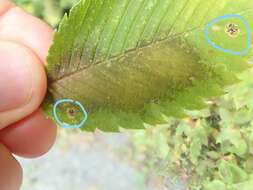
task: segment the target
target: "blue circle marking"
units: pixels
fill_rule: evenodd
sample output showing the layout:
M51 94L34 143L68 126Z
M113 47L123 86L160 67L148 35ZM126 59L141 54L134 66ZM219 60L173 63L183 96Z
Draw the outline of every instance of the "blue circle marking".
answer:
M54 104L53 109L53 114L57 123L63 128L80 128L84 125L88 118L88 114L84 107L80 102L70 99L63 99L59 100ZM57 113L57 107L61 104L63 103L71 103L80 107L82 112L83 112L84 117L82 121L79 124L71 125L67 123L63 122L59 119L59 117Z
M250 27L247 21L243 16L236 14L228 14L224 15L215 19L208 23L205 27L205 37L208 43L214 48L222 52L223 52L235 55L243 55L247 54L250 50L251 42L251 32ZM209 38L209 28L213 25L222 20L230 19L232 18L236 18L240 19L243 23L245 28L246 28L247 34L247 47L241 51L235 51L227 49L225 49L219 46Z

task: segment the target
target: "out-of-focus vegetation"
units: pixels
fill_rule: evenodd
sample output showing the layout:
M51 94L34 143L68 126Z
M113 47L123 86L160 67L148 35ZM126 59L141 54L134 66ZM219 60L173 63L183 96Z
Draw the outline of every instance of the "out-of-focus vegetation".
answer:
M181 175L192 186L193 190L213 190L217 189L222 190L247 190L252 188L253 182L253 89L252 71L245 73L241 76L242 82L227 89L227 95L209 102L210 106L206 110L189 112L190 117L183 120L179 120L171 119L168 125L157 127L152 127L145 131L135 132L133 140L136 155L145 153L146 158L140 161L145 162L147 166L147 170L156 170L165 176L169 173L174 172Z
M20 6L21 6L29 12L40 18L44 20L54 27L56 27L59 23L60 20L64 14L64 13L68 13L69 9L71 8L73 4L77 2L79 0L14 0L14 2Z
M171 119L168 125L152 127L145 131L135 131L133 134L133 158L145 163L147 174L151 169L155 169L165 176L173 171L178 174L180 174L196 189L217 190L238 190L236 189L246 190L251 189L253 185L253 83L252 72L248 72L241 76L243 82L227 89L228 94L221 98L210 101L207 109L200 111L189 112L190 117L183 120L179 120ZM57 26L61 18L77 0L16 0L17 3L22 6L28 11L41 18L53 26ZM137 156L144 153L145 157L138 158Z

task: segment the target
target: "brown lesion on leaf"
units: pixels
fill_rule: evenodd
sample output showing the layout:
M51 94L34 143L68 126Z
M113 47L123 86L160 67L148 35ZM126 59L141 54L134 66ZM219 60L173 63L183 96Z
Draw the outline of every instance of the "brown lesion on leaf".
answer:
M195 85L195 81L205 81L207 77L206 73L209 72L209 65L203 64L199 64L200 59L199 55L195 52L191 45L186 43L180 38L176 38L162 43L156 43L151 46L127 53L121 58L98 64L92 66L82 72L77 73L68 78L64 78L50 86L50 93L54 94L55 99L60 99L66 97L73 99L78 99L81 103L85 104L86 108L90 113L101 110L108 110L125 112L134 111L139 113L142 112L147 104L159 104L168 99L175 99L177 92L183 89L188 89ZM108 62L112 65L108 68Z
M239 26L237 24L233 23L228 23L230 24L227 24L225 28L225 32L231 37L237 37L239 35L240 31Z
M74 116L76 111L72 108L69 108L67 112L70 116Z
M68 109L67 107L67 111L66 109L68 117L70 118L74 118L77 114L79 111L77 108L73 107L69 107Z
M76 117L77 114L80 110L76 107L72 105L71 105L68 103L64 103L58 106L59 111L66 114L67 116L68 117L72 119Z

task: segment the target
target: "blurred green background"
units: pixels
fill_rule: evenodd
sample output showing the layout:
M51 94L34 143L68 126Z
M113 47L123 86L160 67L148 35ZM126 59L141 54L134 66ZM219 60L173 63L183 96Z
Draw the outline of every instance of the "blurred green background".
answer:
M209 106L205 110L188 112L189 117L180 120L172 118L168 120L168 124L160 126L148 126L148 130L132 131L127 131L120 134L105 134L97 133L93 134L81 133L77 131L69 132L61 130L56 147L53 151L62 151L62 148L77 146L84 147L88 146L87 151L96 151L95 156L91 160L102 159L100 167L95 164L91 170L101 170L105 159L103 151L108 149L121 162L118 164L126 164L127 169L131 168L135 171L127 176L122 175L125 179L130 179L129 175L133 174L135 179L139 181L137 186L133 181L125 180L126 186L118 186L121 184L116 184L115 189L122 190L127 189L186 190L185 182L192 185L193 189L200 189L207 183L212 188L211 180L217 180L232 188L235 184L249 180L253 180L253 83L253 71L248 71L239 76L242 82L226 89L226 93L223 97L211 100L207 102ZM23 7L29 12L44 20L56 29L63 14L68 13L70 8L78 0L16 0L16 3ZM47 185L44 188L53 187L52 189L56 189L61 181L53 180L47 183L41 178L31 182L34 177L34 170L30 167L38 167L43 161L32 166L29 161L29 168L32 172L28 171L24 189L28 189L32 187L35 190L43 188L43 183ZM81 166L84 159L88 159L86 155L82 155L82 150L74 151L68 151L68 156L74 156L78 164L78 156ZM49 160L53 165L60 162L53 152ZM114 190L111 186L96 187L91 185L90 189ZM86 174L82 174L82 180L88 183L92 180ZM110 183L115 183L108 178L111 174L105 172L104 178ZM71 189L80 190L85 186L79 182L75 183L80 185ZM119 172L117 175L121 176L121 166L115 166ZM66 167L67 173L73 166L69 163L70 169ZM95 173L96 180L100 179L99 175ZM115 149L115 144L121 145ZM86 169L79 166L81 171ZM229 172L230 177L224 175ZM231 167L234 171L229 171ZM66 181L70 180L70 178L66 178ZM37 185L42 183L42 187ZM129 186L132 182L134 186ZM120 183L121 177L117 183ZM88 160L83 163L87 164Z
M69 9L73 6L74 3L78 2L78 0L14 0L15 3L21 6L34 15L44 20L54 27L58 25L60 20L64 14L64 13L68 13Z

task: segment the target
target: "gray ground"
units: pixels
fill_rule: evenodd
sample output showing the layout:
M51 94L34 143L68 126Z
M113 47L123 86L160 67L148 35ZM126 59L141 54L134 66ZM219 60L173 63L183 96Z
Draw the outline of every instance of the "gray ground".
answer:
M75 133L62 130L54 147L48 154L38 159L34 160L19 159L24 167L24 183L21 190L175 190L187 190L186 186L181 181L177 182L172 181L170 178L163 178L153 175L147 179L144 174L140 169L142 167L137 167L125 158L124 160L124 151L121 150L130 146L127 134L108 134L98 133L94 134L80 133Z

